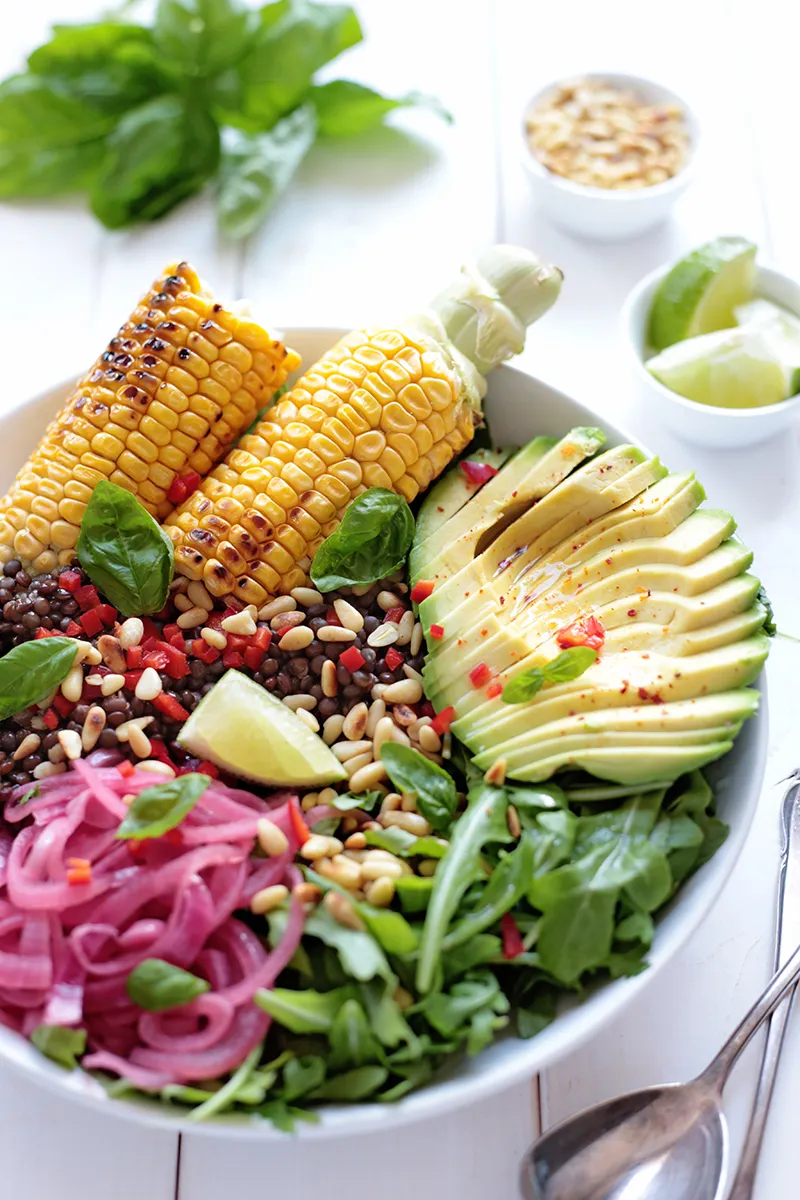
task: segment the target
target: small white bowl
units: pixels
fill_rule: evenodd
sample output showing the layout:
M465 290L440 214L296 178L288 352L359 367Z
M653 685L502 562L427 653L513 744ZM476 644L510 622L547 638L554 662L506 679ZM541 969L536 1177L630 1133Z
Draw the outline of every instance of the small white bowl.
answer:
M729 449L757 444L786 430L795 422L800 406L800 395L773 405L749 409L735 409L706 405L683 397L660 383L645 367L646 338L652 302L659 284L674 264L669 263L647 274L628 294L621 312L622 334L635 375L642 400L656 410L658 417L676 434L687 441L709 447ZM758 264L756 270L756 293L787 308L800 317L800 283L778 270Z
M528 144L525 122L528 112L561 82L555 81L536 93L525 106L522 117L523 158L538 204L552 222L568 232L595 240L616 241L632 238L664 220L669 214L676 200L688 187L695 173L699 146L699 128L693 113L682 97L660 84L634 75L596 72L582 74L582 78L632 90L648 104L677 104L683 111L690 139L687 161L675 175L663 183L640 189L606 189L573 182L550 171L535 157Z

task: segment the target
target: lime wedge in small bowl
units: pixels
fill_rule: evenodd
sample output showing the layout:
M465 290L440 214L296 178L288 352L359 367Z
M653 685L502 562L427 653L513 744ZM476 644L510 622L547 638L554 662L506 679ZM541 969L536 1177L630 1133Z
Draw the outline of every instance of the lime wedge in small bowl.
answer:
M311 786L335 782L347 778L345 769L321 738L290 709L253 680L235 670L229 670L202 700L181 729L179 744L202 760L207 760L235 775L275 786Z
M795 394L800 387L800 370L783 362L769 339L759 327L747 326L724 330L691 338L671 346L646 362L646 369L662 384L683 397L705 405L727 408L753 408L777 404Z
M662 280L654 297L649 319L648 340L654 350L663 350L679 341L731 327L735 324L734 309L752 299L755 288L755 268L756 246L742 237L723 237L710 242L694 251L675 265Z

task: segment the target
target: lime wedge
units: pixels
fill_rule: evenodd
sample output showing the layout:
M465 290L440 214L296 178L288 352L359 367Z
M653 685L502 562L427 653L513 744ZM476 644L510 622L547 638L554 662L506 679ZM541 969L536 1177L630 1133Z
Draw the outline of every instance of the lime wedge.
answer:
M202 700L181 729L178 741L190 753L238 776L277 786L319 785L345 779L346 771L324 742L291 710L254 681L235 670L229 670Z
M647 362L646 367L661 383L680 395L703 404L729 408L761 407L781 402L794 393L800 380L800 373L784 365L760 329L747 326L708 334L688 339L672 346Z
M775 354L787 368L800 368L800 318L789 310L761 297L737 308L735 312L738 324L743 328L754 329L762 336Z
M684 339L732 327L735 323L734 309L751 299L754 291L756 246L742 238L718 238L696 250L675 265L659 285L651 308L648 337L652 349L661 350Z

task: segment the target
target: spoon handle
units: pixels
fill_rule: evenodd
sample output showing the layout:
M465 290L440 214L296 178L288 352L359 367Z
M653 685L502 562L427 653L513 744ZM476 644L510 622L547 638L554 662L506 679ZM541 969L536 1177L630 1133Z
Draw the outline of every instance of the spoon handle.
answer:
M790 841L800 838L800 788L794 786L784 800L784 845L781 869L781 883L780 902L783 906L783 927L791 926L793 934L791 944L798 946L787 959L785 945L779 949L778 960L784 960L784 965L773 977L767 988L700 1078L721 1091L737 1059L765 1019L769 1016L800 976L800 948L795 940L800 922L800 885L794 877L798 863L792 863L788 856ZM786 869L792 874L791 889L786 888ZM774 1080L767 1078L768 1091L765 1098L768 1102ZM773 1052L781 1048L773 1042ZM795 844L794 855L799 851Z

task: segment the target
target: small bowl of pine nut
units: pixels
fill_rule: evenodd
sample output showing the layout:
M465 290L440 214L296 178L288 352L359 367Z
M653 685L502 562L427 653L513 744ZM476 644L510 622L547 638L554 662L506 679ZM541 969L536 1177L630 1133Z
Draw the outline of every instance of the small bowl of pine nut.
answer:
M699 140L697 123L689 107L676 93L661 85L631 74L591 74L551 84L537 92L525 107L522 125L524 162L539 205L553 223L571 233L597 240L621 240L633 237L667 218L676 200L691 183L697 161Z

